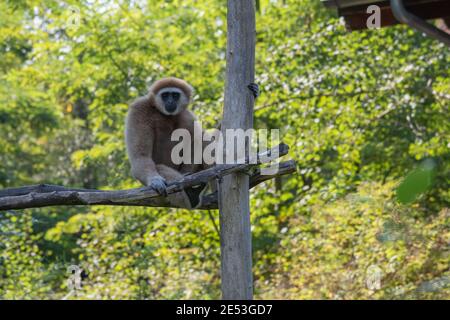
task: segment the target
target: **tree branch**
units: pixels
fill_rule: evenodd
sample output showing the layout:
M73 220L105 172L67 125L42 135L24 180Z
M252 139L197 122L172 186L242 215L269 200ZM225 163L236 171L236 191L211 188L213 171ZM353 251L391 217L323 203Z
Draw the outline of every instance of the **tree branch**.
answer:
M30 186L0 190L0 210L20 209L64 205L104 205L127 206L171 207L167 199L148 187L137 188L125 190L111 190L77 189L54 185L41 184ZM289 147L283 143L278 146L266 152L258 154L256 159L252 159L235 164L221 164L199 172L186 176L181 180L168 186L167 190L168 194L179 192L188 187L208 182L213 179L219 179L224 176L238 171L244 172L260 164L269 162L287 154ZM257 169L251 176L250 183L251 187L276 176L287 174L295 171L295 161L280 162L278 172L271 174L261 174L261 170ZM204 197L201 209L217 209L217 194L213 193Z

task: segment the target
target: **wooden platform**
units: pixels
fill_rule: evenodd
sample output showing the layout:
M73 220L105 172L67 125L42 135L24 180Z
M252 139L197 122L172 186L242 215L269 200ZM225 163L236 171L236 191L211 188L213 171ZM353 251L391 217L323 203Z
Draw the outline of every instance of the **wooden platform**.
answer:
M337 9L339 15L344 17L347 29L353 31L367 29L366 21L371 14L366 13L369 5L378 5L381 10L381 26L383 27L397 24L399 23L394 16L391 9L390 1L384 0L322 0L325 6ZM445 21L448 27L450 27L450 0L404 0L404 3L407 10L413 14L425 20L441 18Z

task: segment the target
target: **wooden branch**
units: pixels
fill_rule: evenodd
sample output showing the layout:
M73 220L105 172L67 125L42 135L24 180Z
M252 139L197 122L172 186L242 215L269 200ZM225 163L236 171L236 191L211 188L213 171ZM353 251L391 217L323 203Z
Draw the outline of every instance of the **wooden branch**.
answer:
M257 170L250 176L249 187L251 189L263 182L273 179L273 178L294 173L296 170L296 164L294 160L289 160L289 161L278 163L279 167L277 173L266 174L262 174L260 169ZM218 196L216 191L203 197L202 202L202 206L200 209L218 209Z
M166 198L160 195L153 190L147 187L124 190L111 190L73 189L55 185L44 185L27 186L19 188L15 188L0 190L0 210L20 209L64 205L100 205L133 206L166 207L170 206ZM266 163L288 153L288 146L282 143L278 146L258 155L256 159L251 159L241 164L227 164L217 165L208 169L186 176L182 180L168 186L167 191L169 194L181 191L185 188L208 182L213 179L220 178L232 173L246 171L252 167L262 163ZM205 206L199 209L208 209L217 208L217 197L214 199L210 196L205 198ZM280 174L286 174L290 170L295 167L295 163L288 162L280 164ZM254 177L256 184L266 180L256 173Z
M14 196L18 196L25 195L31 193L47 193L57 191L92 192L102 192L101 190L95 189L72 188L68 188L63 186L46 184L40 184L36 185L33 185L14 188L9 188L0 190L0 198Z

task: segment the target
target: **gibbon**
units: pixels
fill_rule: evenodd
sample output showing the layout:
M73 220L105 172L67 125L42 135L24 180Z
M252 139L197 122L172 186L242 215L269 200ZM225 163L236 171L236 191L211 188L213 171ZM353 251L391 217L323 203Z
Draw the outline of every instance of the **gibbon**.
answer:
M194 145L194 127L199 125L194 114L186 109L192 100L193 89L187 82L181 79L171 77L156 81L149 89L148 94L137 99L130 105L126 120L125 138L128 156L131 164L132 175L143 184L153 189L162 195L166 195L166 188L168 183L179 180L185 175L199 171L203 169L203 164L183 164L177 165L172 162L171 155L172 149L178 142L170 140L173 130L184 128L190 132ZM182 192L171 194L167 197L171 205L178 207L195 208L200 207L202 195L206 188L206 183L195 187L187 188Z

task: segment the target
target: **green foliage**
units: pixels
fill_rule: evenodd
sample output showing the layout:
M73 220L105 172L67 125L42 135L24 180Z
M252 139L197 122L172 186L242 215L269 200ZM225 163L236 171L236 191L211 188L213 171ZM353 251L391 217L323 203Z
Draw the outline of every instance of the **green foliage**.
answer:
M403 26L351 33L317 0L260 0L257 17L256 79L263 91L255 107L255 128L281 128L283 140L291 146L291 157L298 162L298 173L281 179L281 191L273 181L252 190L251 198L256 298L371 298L380 299L417 298L449 299L449 236L450 168L449 73L450 53L443 45ZM206 127L215 127L220 119L223 100L226 36L226 1L201 0L106 1L35 1L0 1L0 188L45 182L91 188L119 189L139 186L130 176L123 140L124 119L129 101L145 93L147 85L159 77L172 75L184 78L195 87L194 110ZM199 212L182 210L120 207L61 207L0 213L0 298L68 298L67 267L74 264L86 270L82 291L69 298L162 299L220 297L220 260L217 211ZM374 273L379 275L380 287L368 285Z
M417 197L427 191L432 185L435 172L435 166L434 162L428 159L418 168L409 173L399 186L397 189L397 198L399 202L404 203L410 203L414 201Z
M290 226L280 243L282 255L277 256L277 267L270 281L275 283L275 287L265 287L263 297L270 298L343 299L365 299L448 298L448 293L444 289L450 288L448 264L448 241L450 237L450 213L447 208L435 216L424 218L421 211L415 208L398 205L392 195L393 184L382 185L373 183L360 185L357 192L349 194L345 198L329 203L321 201L314 205L310 214L291 218ZM380 288L374 287L369 284L374 269L380 271ZM439 288L428 288L425 283L435 281L440 278L445 279ZM273 290L281 286L284 290Z
M1 218L0 223L0 277L1 281L0 290L1 297L5 299L33 299L37 297L49 296L52 292L48 281L52 274L46 272L44 263L42 253L37 244L41 235L34 234L33 229L33 219L31 213L19 214L8 213Z

